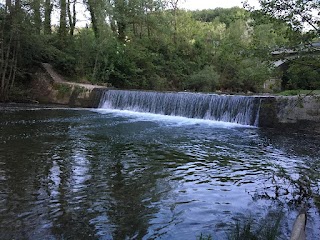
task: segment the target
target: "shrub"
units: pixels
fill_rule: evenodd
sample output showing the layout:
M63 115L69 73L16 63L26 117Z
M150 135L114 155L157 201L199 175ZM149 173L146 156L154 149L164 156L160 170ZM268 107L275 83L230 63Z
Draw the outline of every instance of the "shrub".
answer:
M316 58L305 57L291 63L288 70L287 71L288 84L287 88L292 89L308 89L313 90L320 89L320 63L319 65L320 58Z
M184 84L184 89L188 90L197 91L202 91L206 92L213 91L216 89L218 82L220 76L219 75L216 71L213 66L205 66L203 69L189 76L189 77Z

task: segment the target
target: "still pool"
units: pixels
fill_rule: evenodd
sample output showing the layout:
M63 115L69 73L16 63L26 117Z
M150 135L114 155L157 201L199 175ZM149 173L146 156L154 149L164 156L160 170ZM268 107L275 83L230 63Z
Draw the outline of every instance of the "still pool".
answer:
M320 239L320 199L319 194L320 182L320 136L311 133L282 130L262 129L235 124L124 111L34 107L30 106L2 107L0 109L0 239L196 239L201 235L211 235L213 239L227 239L236 222L243 222L248 219L259 226L272 214L281 212L281 239L288 239L295 217L302 207L308 208L308 220L307 229L308 239Z

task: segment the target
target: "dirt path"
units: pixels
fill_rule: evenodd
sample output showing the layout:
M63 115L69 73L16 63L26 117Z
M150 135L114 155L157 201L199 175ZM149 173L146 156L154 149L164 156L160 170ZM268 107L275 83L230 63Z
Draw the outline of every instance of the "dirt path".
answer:
M95 88L106 88L105 86L95 85L90 84L86 84L70 82L66 81L61 75L54 70L51 64L47 63L42 63L42 65L43 67L50 76L54 82L59 83L64 83L72 86L76 86L83 87L87 89L91 90Z

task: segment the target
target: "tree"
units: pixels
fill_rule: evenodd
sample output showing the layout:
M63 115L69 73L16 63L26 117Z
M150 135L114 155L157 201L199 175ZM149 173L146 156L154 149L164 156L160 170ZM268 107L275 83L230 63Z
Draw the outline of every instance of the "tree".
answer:
M296 89L297 88L305 88L314 89L319 86L318 81L315 79L319 78L319 59L314 53L315 49L313 43L315 41L319 41L320 33L320 23L319 19L320 11L320 1L316 0L310 0L306 1L302 0L291 0L287 1L281 0L260 0L261 5L262 7L261 12L273 18L279 19L289 24L292 30L287 32L288 43L286 47L288 49L294 50L297 57L289 61L288 62L288 69L285 70L282 85L286 88ZM286 62L286 57L284 54L283 58Z
M53 6L54 0L24 0L22 5L19 0L6 0L6 5L1 5L0 52L1 59L0 63L1 99L7 99L9 90L17 79L24 79L24 75L30 75L30 65L36 65L41 62L50 62L62 72L75 78L85 79L94 83L103 82L121 88L175 90L190 89L198 91L210 91L217 89L236 91L259 91L262 84L271 74L269 54L274 48L288 46L289 35L305 37L298 28L284 22L283 16L274 16L265 9L250 15L248 11L238 8L209 10L192 12L179 9L179 3L184 0L88 0L84 2L90 14L91 26L75 31L77 17L75 7L81 4L75 0L58 0L59 6ZM58 29L51 32L51 14L53 10L60 10L60 25ZM260 1L266 4L272 0ZM316 69L309 78L313 78ZM290 73L298 74L297 70Z
M22 19L21 8L21 4L20 0L15 0L14 5L8 0L6 2L5 8L0 8L0 25L1 29L0 40L1 45L0 52L1 57L0 64L0 100L4 101L8 100L8 95L15 82L18 66L18 60L20 52L20 31Z
M128 2L125 0L114 0L114 19L116 23L118 38L121 42L125 42L126 37L126 33L127 25L128 24L126 16L127 16L128 4L127 6Z
M177 15L179 0L169 0L170 7L172 8L173 14L173 27L174 25L173 40L175 44L177 41L176 37L177 33Z
M70 31L70 35L73 36L74 34L75 27L76 23L76 0L73 1L73 3L69 0L68 0L67 5L67 10L69 23ZM72 7L72 13L71 10L71 5Z
M310 0L306 1L302 0L260 0L261 7L263 12L279 18L285 21L290 23L294 28L301 30L304 26L305 23L315 31L319 33L319 23L316 16L319 12L320 6L320 2L317 0Z
M248 20L250 15L249 12L242 8L236 7L235 7L227 9L223 8L209 9L193 11L193 15L194 17L197 21L206 22L212 22L216 20L222 23L226 24L227 28L233 22L237 20Z
M206 66L201 70L190 75L187 81L184 82L184 88L188 90L199 91L204 91L206 92L215 91L218 85L219 77L220 77L218 73L216 71L213 66Z
M53 8L53 3L52 5L51 0L45 0L44 5L44 34L48 34L47 35L51 34L51 15Z
M317 0L263 0L259 0L262 9L257 11L261 13L283 21L289 23L293 29L299 32L306 32L300 40L303 40L303 42L309 42L315 37L320 37L319 20L318 18L320 9L320 2ZM247 4L244 5L249 8Z
M288 82L287 81L287 86L283 86L290 89L304 89L315 90L320 89L320 57L315 57L305 56L289 63L289 65L288 69L285 74L285 76Z
M33 10L34 26L36 34L40 35L42 25L41 12L41 0L33 0L31 3L32 8Z
M61 41L64 42L65 38L67 35L67 4L66 0L60 0L60 19L59 34Z

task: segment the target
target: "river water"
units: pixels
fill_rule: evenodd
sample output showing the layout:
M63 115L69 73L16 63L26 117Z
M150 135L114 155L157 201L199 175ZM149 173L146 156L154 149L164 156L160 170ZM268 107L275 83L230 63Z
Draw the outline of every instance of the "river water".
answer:
M287 239L298 211L304 206L308 209L308 220L307 229L308 239L320 239L319 202L320 136L304 132L268 130L236 124L125 111L100 109L96 110L86 109L48 108L29 106L19 107L11 106L0 109L0 239L196 239L202 234L209 234L215 239L227 239L236 222L250 219L259 226L270 212L281 213L282 219L280 228L282 239Z

